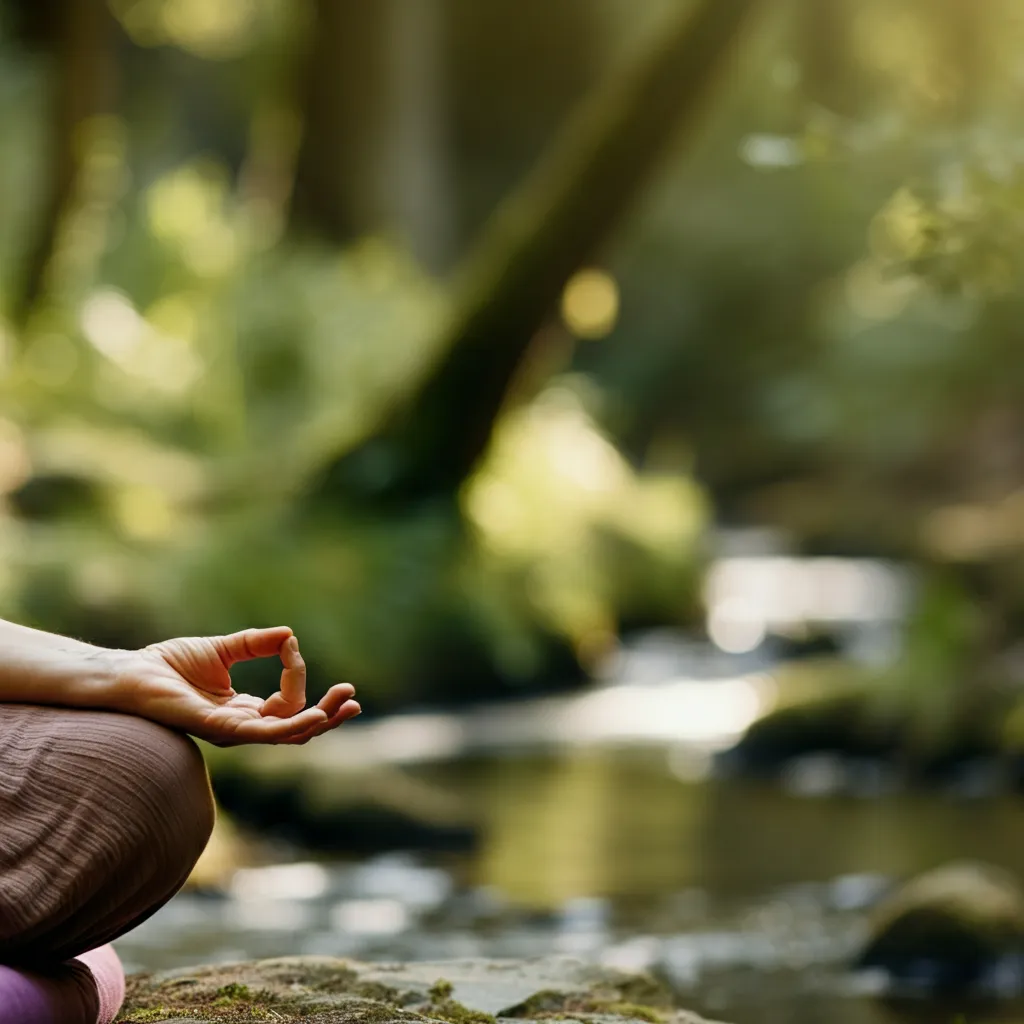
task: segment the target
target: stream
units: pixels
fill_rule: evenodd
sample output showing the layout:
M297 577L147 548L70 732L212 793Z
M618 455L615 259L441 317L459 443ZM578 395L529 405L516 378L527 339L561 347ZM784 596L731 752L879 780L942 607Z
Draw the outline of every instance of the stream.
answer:
M947 794L897 791L861 796L796 781L790 786L698 777L678 748L649 745L481 755L402 766L410 782L456 803L472 819L479 839L472 849L446 853L398 849L360 858L316 856L286 843L265 847L260 865L236 871L223 893L184 892L117 945L130 970L159 969L201 962L297 954L320 954L381 960L572 955L630 969L654 969L674 984L684 1004L712 1018L743 1024L876 1024L905 1018L873 997L876 979L850 974L844 966L865 931L868 909L891 882L956 858L982 859L1018 871L1024 850L1019 801L998 792ZM912 1019L945 1024L958 1017L940 1008L921 1008ZM989 1020L980 1010L965 1020ZM805 769L820 776L827 764Z

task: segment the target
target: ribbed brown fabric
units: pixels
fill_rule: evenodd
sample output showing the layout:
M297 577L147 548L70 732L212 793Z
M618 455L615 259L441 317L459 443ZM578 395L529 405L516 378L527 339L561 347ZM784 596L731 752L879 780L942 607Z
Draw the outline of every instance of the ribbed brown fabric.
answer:
M38 967L59 963L117 938L155 912L181 887L210 836L214 814L209 782L200 752L190 739L143 719L113 713L0 704L0 963Z

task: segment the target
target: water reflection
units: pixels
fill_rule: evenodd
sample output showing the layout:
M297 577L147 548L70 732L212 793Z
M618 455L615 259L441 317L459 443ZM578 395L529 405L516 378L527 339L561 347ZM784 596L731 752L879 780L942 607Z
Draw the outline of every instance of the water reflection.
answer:
M542 757L483 758L410 770L416 780L460 800L480 827L481 843L474 854L433 860L398 853L358 863L314 862L295 852L294 863L239 871L223 897L183 895L121 944L122 954L136 966L167 966L205 959L314 953L382 959L575 954L630 968L654 967L669 976L695 1007L738 1024L827 1021L839 1024L882 1024L888 1012L862 995L850 996L850 982L839 968L863 930L864 910L891 879L961 857L983 858L1013 870L1020 864L1024 843L1015 805L1005 798L955 802L930 794L903 794L875 800L833 796L810 799L765 786L727 782L686 783L673 772L666 751L577 751Z

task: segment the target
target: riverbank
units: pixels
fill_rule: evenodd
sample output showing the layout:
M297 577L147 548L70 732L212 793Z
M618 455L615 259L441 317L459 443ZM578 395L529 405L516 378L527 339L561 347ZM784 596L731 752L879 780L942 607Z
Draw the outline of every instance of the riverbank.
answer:
M650 977L596 967L573 959L500 960L470 959L427 963L384 965L321 957L292 957L131 976L124 1008L118 1019L123 1024L152 1024L164 1021L218 1022L227 1021L283 1021L316 1024L408 1024L419 1021L441 1021L450 1024L494 1024L498 1021L567 1020L588 1024L712 1024L675 1005L670 991Z

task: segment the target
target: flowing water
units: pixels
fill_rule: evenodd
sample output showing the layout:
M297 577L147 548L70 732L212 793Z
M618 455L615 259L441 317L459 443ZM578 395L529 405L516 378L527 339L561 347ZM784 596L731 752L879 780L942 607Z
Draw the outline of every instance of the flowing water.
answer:
M477 758L402 770L423 795L456 804L478 830L479 840L472 851L441 855L405 850L357 860L315 858L294 849L278 849L279 865L239 871L223 896L183 893L118 946L132 968L161 968L211 960L307 953L385 959L572 954L627 968L654 968L670 980L688 1006L735 1024L882 1024L900 1017L870 995L871 980L849 975L844 966L864 932L867 909L891 881L954 859L983 859L1017 871L1024 855L1021 809L1014 797L994 793L973 797L893 792L881 797L838 796L826 787L798 786L799 793L774 785L722 780L690 781L677 756L662 747ZM951 1010L929 1007L914 1019L944 1023L961 1019ZM964 1021L988 1019L974 1010Z

